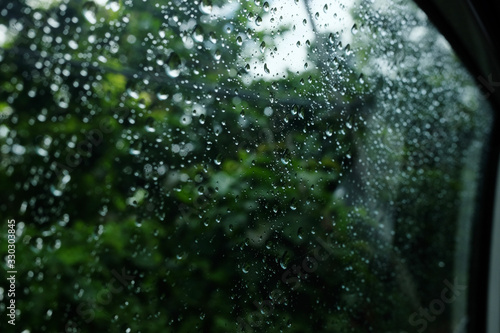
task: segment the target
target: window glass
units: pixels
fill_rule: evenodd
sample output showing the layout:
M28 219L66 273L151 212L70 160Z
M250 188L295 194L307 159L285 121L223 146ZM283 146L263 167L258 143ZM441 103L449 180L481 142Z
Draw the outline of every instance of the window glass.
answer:
M466 326L467 286L470 234L482 152L492 121L486 93L465 70L451 48L416 5L408 1L358 0L226 1L38 0L5 0L0 9L0 167L3 269L16 271L16 293L11 297L7 283L0 286L1 327L6 327L11 299L15 299L16 330L27 332L425 332L458 332ZM7 222L15 219L15 265L10 267Z

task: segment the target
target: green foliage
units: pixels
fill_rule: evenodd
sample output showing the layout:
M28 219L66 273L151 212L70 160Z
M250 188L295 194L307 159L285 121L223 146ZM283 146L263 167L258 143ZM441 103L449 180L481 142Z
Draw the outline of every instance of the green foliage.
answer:
M339 34L317 31L315 38L301 43L307 45L308 67L301 71L265 75L279 46L276 37L300 29L299 25L279 24L271 30L254 27L259 17L268 20L278 4L256 2L201 2L112 1L105 6L83 1L65 1L37 9L28 1L8 1L7 14L0 16L0 25L21 24L0 51L0 113L9 115L0 124L0 183L4 186L0 198L1 216L18 221L17 253L19 287L17 326L32 332L159 332L283 332L374 332L412 330L407 317L439 295L444 277L452 279L455 248L454 239L462 182L463 159L483 123L475 112L478 98L473 93L469 100L459 100L460 86L471 83L448 51L428 48L437 44L435 31L419 42L403 39L397 31L428 24L409 7L401 5L384 16L362 1L352 11L360 30L352 45L342 45ZM398 50L397 42L404 43L408 63L390 74L379 62L385 53ZM439 318L433 332L451 327L449 307ZM445 59L436 64L417 61L420 53L427 57L436 52ZM392 33L384 41L369 40L375 34L381 39L385 30ZM403 16L410 27L398 26ZM226 13L216 17L208 8Z

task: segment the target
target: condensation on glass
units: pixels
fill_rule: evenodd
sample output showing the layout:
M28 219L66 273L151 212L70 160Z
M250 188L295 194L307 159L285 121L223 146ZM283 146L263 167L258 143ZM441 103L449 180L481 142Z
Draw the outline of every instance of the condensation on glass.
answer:
M87 331L140 332L459 332L466 324L469 234L480 173L480 160L492 118L485 96L423 12L408 1L259 1L130 1L8 0L0 7L0 209L2 218L17 220L17 330L25 332L83 332ZM0 290L0 310L5 314L8 297L4 285Z

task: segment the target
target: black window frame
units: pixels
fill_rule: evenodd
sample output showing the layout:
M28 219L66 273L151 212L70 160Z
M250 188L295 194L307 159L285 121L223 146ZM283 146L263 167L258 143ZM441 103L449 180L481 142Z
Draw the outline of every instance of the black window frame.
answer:
M496 303L500 302L499 295L492 295L493 289L491 284L500 282L490 281L490 272L499 269L499 264L492 266L493 237L495 221L495 209L500 210L500 207L495 207L495 194L500 197L500 189L497 190L497 184L500 180L499 170L500 148L500 86L500 40L498 36L498 17L500 17L500 2L484 0L414 0L449 42L477 82L478 86L487 98L493 110L493 122L481 163L483 172L477 194L475 215L472 224L472 232L471 253L469 270L468 307L468 325L467 332L485 332L492 333L491 328L487 332L488 320L492 320L492 313L488 319L488 302L495 298ZM500 321L498 314L496 320ZM500 323L496 326L499 330Z

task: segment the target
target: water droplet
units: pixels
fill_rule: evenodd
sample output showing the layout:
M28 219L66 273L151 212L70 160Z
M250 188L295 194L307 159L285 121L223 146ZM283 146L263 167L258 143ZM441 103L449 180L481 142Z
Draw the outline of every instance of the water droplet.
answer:
M242 267L242 271L245 275L246 274L249 272L249 266L250 265L246 264Z
M109 0L107 3L105 8L109 10L113 10L111 11L116 12L120 9L120 4L118 0Z
M211 13L213 8L212 1L210 0L202 0L200 4L200 10L205 14L209 14Z
M68 94L69 93L61 92L60 91L59 97L57 101L58 105L62 108L65 109L69 107L70 98Z
M221 165L222 159L221 155L220 154L214 159L214 163L217 165Z
M106 216L108 212L108 208L107 205L103 205L103 207L99 210L99 214L104 217L105 216Z
M288 265L290 261L290 257L287 250L286 250L280 259L280 265L282 268L283 269L287 269Z
M131 88L127 88L127 95L128 95L134 99L139 99L139 93Z
M210 43L211 41L214 45L217 41L217 38L214 32L213 31L209 33L209 37Z
M203 42L204 38L204 33L202 28L200 25L196 25L193 31L192 35L194 40L198 42Z
M316 12L315 15L315 19L319 19L320 14L318 13L320 12Z
M138 104L137 104L139 108L144 109L146 108L146 102L144 98L141 98L138 102Z
M201 115L200 115L199 119L199 123L202 124L206 123L205 122L205 115L203 114Z
M299 226L297 234L299 239L302 240L303 238L303 229L304 228L300 227Z
M222 56L220 50L216 50L214 55L214 59L218 61L220 60Z
M260 52L263 53L264 53L266 47L266 43L263 41L260 45Z
M263 6L264 11L267 12L269 11L270 7L269 3L266 1Z
M326 3L323 8L324 13L327 13L328 9L328 5Z
M199 186L198 190L197 191L199 195L203 195L205 191L204 187L203 186Z
M36 147L36 149L35 149L37 154L41 156L48 156L48 152L44 149L40 147Z
M265 73L270 74L270 71L268 67L267 63L264 64L264 69Z
M358 33L358 29L357 24L354 24L351 29L351 33L354 35Z
M62 191L57 189L55 186L51 185L50 188L52 194L57 197L61 196L63 193Z
M332 45L334 42L334 37L333 33L330 33L329 36L329 41Z
M161 92L158 92L157 95L158 100L163 101L168 99L169 95L165 93Z
M345 48L346 55L350 55L352 53L350 45L351 44L347 44Z
M179 76L181 71L180 70L181 62L182 64L180 57L174 52L172 52L169 57L167 61L166 72L170 77L175 78Z
M152 117L148 117L148 119L146 121L146 125L145 127L146 131L151 133L155 132L154 123L155 125L155 119Z
M86 2L85 2L82 8L83 8L83 15L89 23L94 24L97 22L97 8L96 4L92 1L88 1Z
M242 40L241 36L238 36L236 40L237 45L241 46L243 44L243 40Z
M47 22L50 26L54 28L58 28L60 25L60 24L55 18L51 17L49 17L47 21Z
M132 144L129 149L129 154L137 156L138 155L141 153L142 144L139 142L135 142L137 143Z
M256 19L255 18L255 23L258 27L259 26L262 24L262 18L258 15Z

